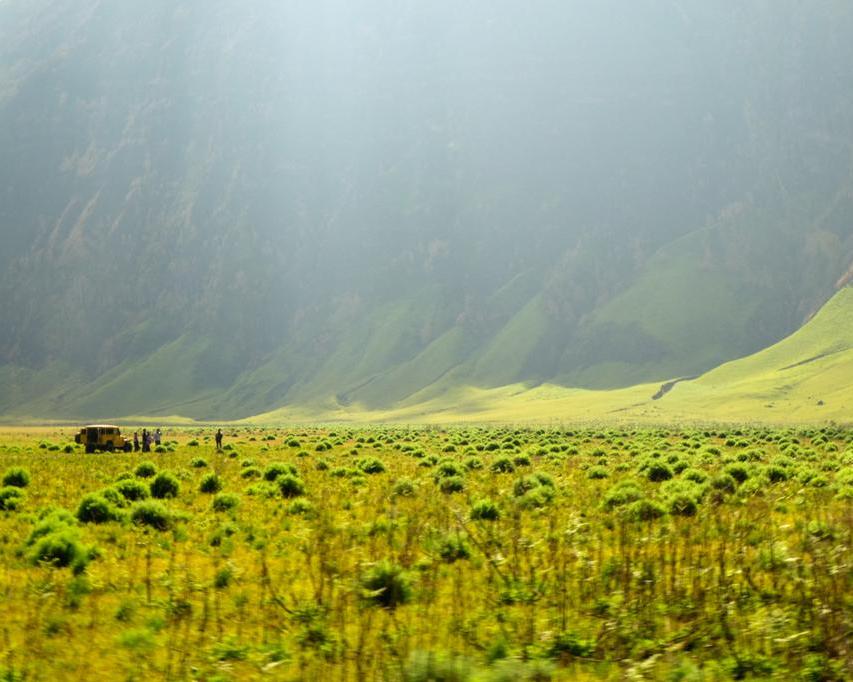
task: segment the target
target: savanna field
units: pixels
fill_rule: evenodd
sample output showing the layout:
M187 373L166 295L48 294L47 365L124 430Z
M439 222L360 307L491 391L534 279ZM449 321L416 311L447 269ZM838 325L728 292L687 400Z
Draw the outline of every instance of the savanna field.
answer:
M336 428L226 428L224 451L215 451L212 429L165 429L163 445L150 453L83 454L70 428L0 431L0 680L439 680L842 680L851 679L853 474L853 433L840 429L668 429Z

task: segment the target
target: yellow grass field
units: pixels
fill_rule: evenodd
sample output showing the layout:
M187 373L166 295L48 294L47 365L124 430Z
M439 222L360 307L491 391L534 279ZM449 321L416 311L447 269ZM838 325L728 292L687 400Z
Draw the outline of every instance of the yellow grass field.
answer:
M225 451L214 450L212 428L169 428L159 452L87 455L71 443L72 427L5 428L0 431L0 619L0 680L276 679L281 680L612 680L843 679L850 665L853 456L850 433L839 429L577 429L352 427L339 427L226 427Z

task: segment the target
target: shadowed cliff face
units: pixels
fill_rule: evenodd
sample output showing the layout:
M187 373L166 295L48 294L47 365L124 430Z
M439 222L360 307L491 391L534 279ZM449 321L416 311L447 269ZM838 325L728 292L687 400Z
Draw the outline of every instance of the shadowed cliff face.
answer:
M337 396L374 405L399 401L425 388L553 380L572 385L609 386L689 375L766 345L794 329L825 299L853 260L851 167L853 18L846 4L709 7L702 2L544 2L523 12L513 3L259 2L248 8L221 2L4 1L0 3L0 324L0 412L77 415L170 411L197 416L241 416L287 403Z

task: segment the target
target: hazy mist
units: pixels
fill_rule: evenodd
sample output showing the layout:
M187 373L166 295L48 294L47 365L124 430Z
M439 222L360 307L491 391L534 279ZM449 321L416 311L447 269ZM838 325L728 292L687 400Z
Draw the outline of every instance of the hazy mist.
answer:
M853 259L853 6L846 2L567 1L507 2L322 1L302 2L98 2L94 0L6 0L0 3L0 294L0 377L7 388L0 409L83 414L157 411L238 417L289 402L327 399L389 405L427 388L523 382L608 387L694 374L767 345L790 333L828 298Z

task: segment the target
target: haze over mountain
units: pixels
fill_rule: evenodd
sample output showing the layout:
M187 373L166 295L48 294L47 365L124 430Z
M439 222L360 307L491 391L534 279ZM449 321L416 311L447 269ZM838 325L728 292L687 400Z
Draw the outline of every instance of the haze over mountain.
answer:
M434 399L463 387L492 388L520 382L587 388L613 388L698 374L771 345L802 326L853 274L853 6L847 2L647 0L417 2L413 0L198 1L1 0L0 16L0 414L82 418L175 413L198 418L237 418L294 405L389 407Z

